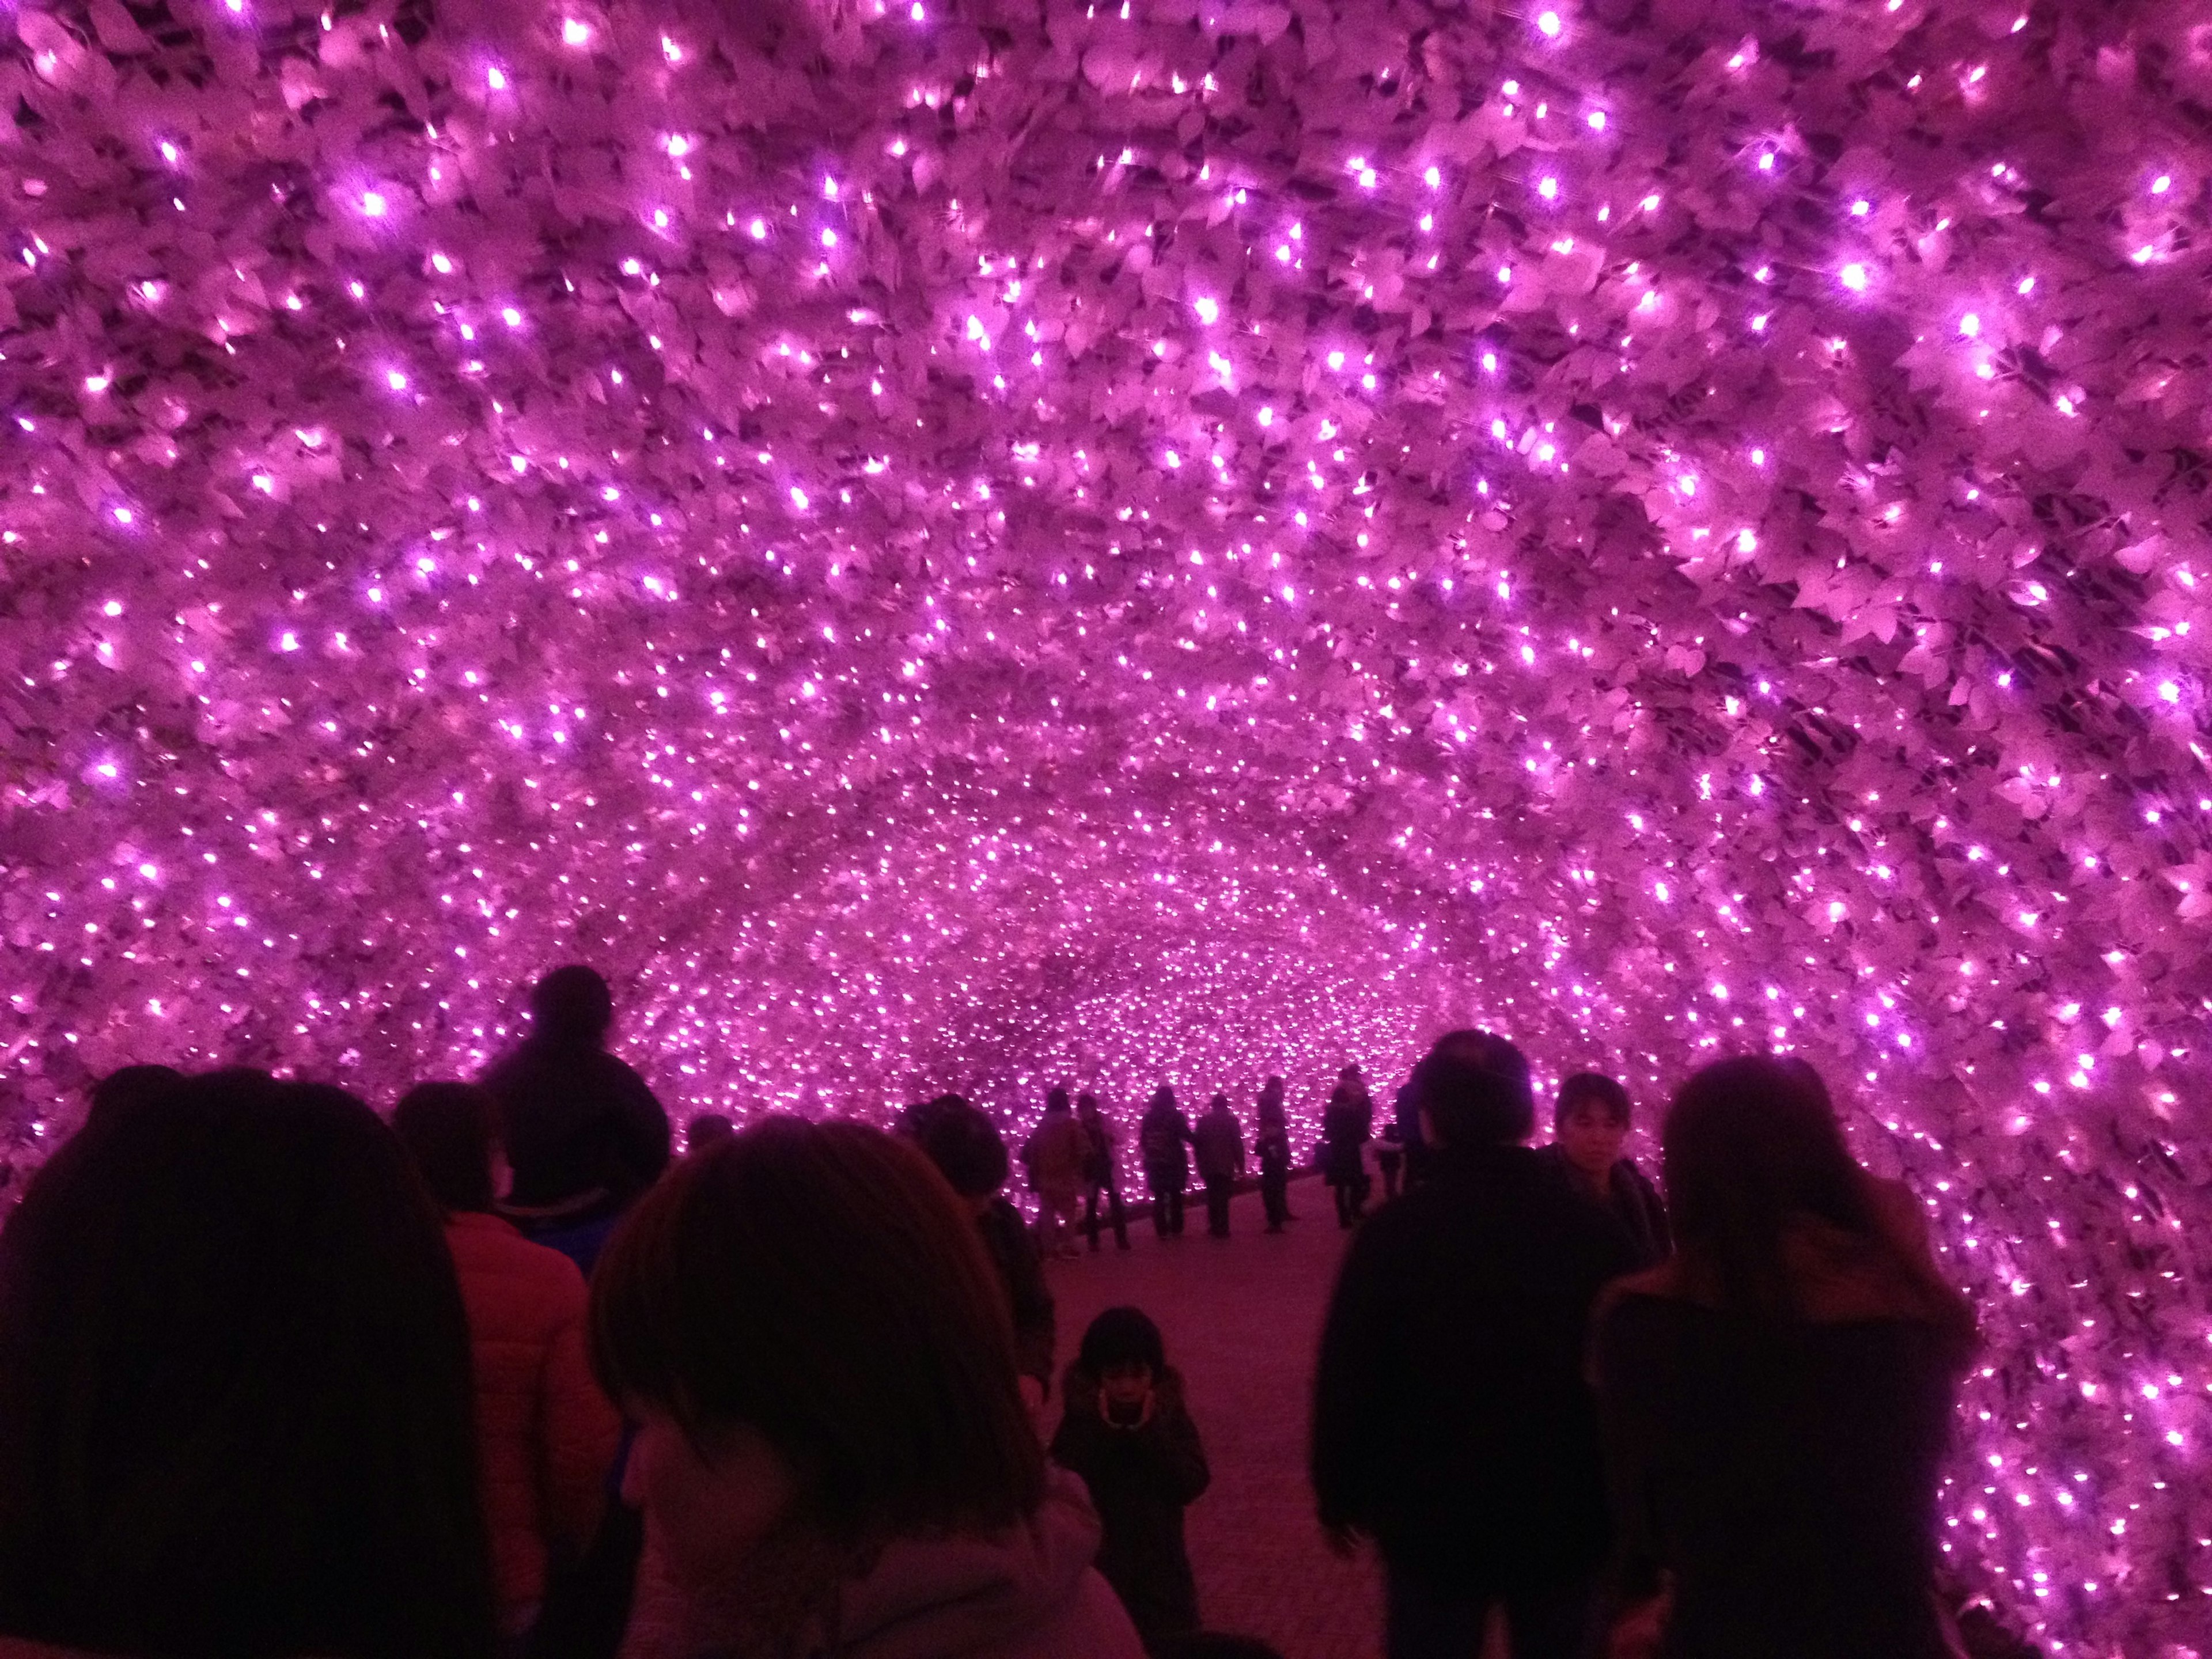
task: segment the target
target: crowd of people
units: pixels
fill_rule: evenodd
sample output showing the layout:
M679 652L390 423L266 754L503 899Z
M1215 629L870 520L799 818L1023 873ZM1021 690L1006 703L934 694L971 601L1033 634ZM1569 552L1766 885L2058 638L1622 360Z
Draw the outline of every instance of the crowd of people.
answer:
M1010 1202L1007 1139L986 1111L951 1093L907 1109L891 1131L845 1121L694 1117L680 1160L662 1105L607 1045L614 1005L599 974L572 965L534 987L531 1035L477 1083L425 1082L384 1119L340 1089L246 1071L133 1066L108 1078L0 1232L0 1655L253 1659L1267 1659L1264 1642L1205 1630L1182 1520L1211 1478L1192 1403L1154 1319L1121 1305L1092 1321L1063 1371L1045 1261L1108 1228L1128 1249L1115 1133L1096 1097L1054 1091L1019 1154L1037 1200L1034 1225ZM1389 1659L1471 1659L1501 1609L1516 1659L1948 1659L1959 1636L1936 1591L1936 1493L1958 1380L1978 1341L1972 1311L1937 1272L1916 1201L1852 1160L1821 1079L1799 1060L1747 1055L1698 1071L1674 1095L1662 1129L1664 1195L1623 1153L1630 1098L1602 1075L1569 1078L1540 1151L1528 1062L1506 1038L1466 1030L1442 1036L1401 1089L1384 1133L1356 1066L1336 1080L1313 1156L1351 1237L1316 1360L1309 1464L1319 1525L1340 1548L1372 1545L1385 1572ZM1162 1087L1135 1129L1155 1228L1173 1238L1194 1164L1217 1238L1251 1155L1270 1231L1291 1219L1285 1079L1266 1080L1250 1139L1224 1095L1192 1123Z

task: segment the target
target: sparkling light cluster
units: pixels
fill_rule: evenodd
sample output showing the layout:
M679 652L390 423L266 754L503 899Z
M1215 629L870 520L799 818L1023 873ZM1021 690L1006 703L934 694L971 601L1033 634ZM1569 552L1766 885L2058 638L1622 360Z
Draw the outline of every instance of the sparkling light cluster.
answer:
M626 1048L678 1109L867 1110L951 1085L1024 1114L1048 1081L1098 1084L1125 1114L1161 1076L1197 1096L1285 1070L1306 1120L1346 1057L1389 1086L1440 1024L1480 1018L1518 1035L1545 1070L1616 1068L1649 1108L1699 1058L1762 1044L1808 1054L1849 1096L1863 1155L1914 1182L1992 1335L1947 1511L1960 1570L2063 1654L2195 1653L2212 1618L2207 1009L2212 1009L2207 191L2212 9L2203 0L994 0L728 6L98 0L12 11L0 86L0 860L12 1157L27 1166L74 1117L86 1079L125 1060L240 1058L331 1075L383 1102L414 1077L471 1068L514 1034L518 986L560 959L598 961L620 982Z

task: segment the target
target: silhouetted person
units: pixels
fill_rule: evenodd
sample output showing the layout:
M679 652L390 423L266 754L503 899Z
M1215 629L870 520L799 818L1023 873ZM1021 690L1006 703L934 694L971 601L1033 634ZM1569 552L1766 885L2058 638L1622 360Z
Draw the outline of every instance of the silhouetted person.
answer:
M1094 1318L1063 1381L1063 1415L1050 1445L1053 1460L1083 1479L1103 1529L1096 1565L1120 1597L1147 1648L1199 1626L1196 1583L1185 1544L1183 1512L1209 1486L1210 1472L1197 1429L1188 1410L1182 1378L1167 1363L1158 1326L1139 1309L1109 1308Z
M696 1114L686 1124L686 1155L697 1153L729 1137L735 1133L735 1125L730 1118L720 1113L706 1112Z
M1972 1310L1935 1267L1919 1204L1900 1184L1872 1178L1851 1158L1818 1074L1800 1061L1752 1055L1707 1066L1675 1095L1662 1131L1663 1168L1679 1255L1610 1290L1597 1316L1594 1350L1622 1558L1631 1581L1664 1571L1672 1584L1662 1651L1683 1659L1938 1659L1956 1652L1940 1624L1932 1586L1942 1534L1936 1504L1960 1376L1977 1346Z
M232 1070L184 1080L152 1110L98 1115L40 1170L0 1237L0 1636L99 1654L249 1659L483 1659L494 1643L494 1601L474 1456L469 1328L436 1214L393 1135L364 1104L336 1089Z
M1014 1206L1000 1195L1011 1165L1004 1139L989 1116L960 1095L946 1094L908 1109L900 1127L945 1177L974 1222L1004 1290L1014 1333L1016 1356L1025 1398L1033 1407L1041 1407L1049 1390L1056 1343L1056 1311L1034 1240Z
M1562 1083L1554 1108L1554 1142L1539 1150L1580 1197L1609 1214L1628 1238L1637 1267L1654 1266L1671 1254L1671 1239L1665 1206L1656 1188L1621 1149L1632 1124L1632 1106L1626 1089L1616 1080L1595 1072L1573 1073Z
M1333 1190L1340 1226L1348 1228L1363 1218L1367 1187L1364 1149L1373 1133L1373 1104L1356 1066L1345 1066L1324 1109L1320 1152L1322 1176Z
M1193 1133L1188 1118L1176 1105L1171 1088L1164 1085L1156 1091L1139 1127L1139 1152L1152 1204L1152 1218L1158 1236L1163 1239L1182 1236L1184 1218L1184 1196L1190 1176L1188 1150Z
M534 1626L554 1569L580 1559L596 1534L621 1434L621 1419L590 1373L585 1279L568 1256L529 1242L494 1212L494 1109L487 1091L468 1084L433 1082L413 1088L397 1105L391 1125L441 1209L466 1311L472 1345L477 1452L504 1642L519 1643Z
M514 1176L507 1207L531 1237L568 1254L587 1275L616 1218L663 1172L670 1161L672 1136L667 1115L638 1073L605 1049L613 1012L608 984L595 969L575 963L555 969L538 981L531 994L532 1031L515 1051L489 1071L483 1082L498 1103L500 1133Z
M1078 1097L1077 1116L1090 1142L1085 1154L1085 1179L1086 1190L1085 1224L1091 1251L1099 1249L1099 1217L1102 1196L1119 1250L1129 1249L1125 1209L1120 1191L1115 1136L1095 1096L1086 1091Z
M1258 1100L1254 1150L1260 1166L1260 1186L1267 1232L1279 1233L1291 1217L1287 1200L1288 1179L1293 1159L1285 1105L1285 1080L1277 1075L1267 1079Z
M1440 1039L1414 1072L1419 1108L1435 1153L1431 1178L1369 1219L1351 1244L1330 1307L1316 1371L1310 1468L1322 1522L1341 1542L1359 1533L1374 1538L1386 1564L1389 1659L1464 1659L1479 1650L1491 1607L1503 1604L1516 1659L1571 1659L1584 1633L1594 1581L1609 1540L1593 1401L1583 1371L1585 1328L1600 1287L1627 1264L1618 1232L1522 1145L1534 1117L1527 1061L1509 1041L1485 1032L1455 1031Z
M1091 1148L1090 1138L1071 1109L1066 1090L1056 1086L1049 1091L1043 1115L1022 1148L1022 1159L1039 1201L1037 1231L1040 1252L1046 1256L1074 1253L1071 1237L1076 1211L1083 1197L1085 1164Z
M1376 1138L1376 1162L1382 1182L1385 1202L1395 1199L1400 1190L1405 1157L1405 1150L1400 1129L1395 1121L1385 1125Z
M1205 1189L1210 1236L1224 1239L1231 1236L1231 1206L1236 1182L1244 1172L1246 1156L1242 1131L1224 1094L1216 1094L1194 1128L1192 1146L1198 1173Z

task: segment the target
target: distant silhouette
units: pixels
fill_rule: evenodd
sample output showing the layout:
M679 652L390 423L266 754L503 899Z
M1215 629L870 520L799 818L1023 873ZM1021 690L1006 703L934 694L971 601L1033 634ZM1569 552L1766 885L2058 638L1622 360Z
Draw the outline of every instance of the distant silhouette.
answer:
M1118 1250L1130 1249L1124 1206L1119 1186L1116 1137L1095 1095L1086 1092L1078 1097L1077 1116L1088 1138L1085 1170L1085 1225L1091 1251L1099 1249L1099 1215L1103 1198Z
M1231 1235L1231 1206L1235 1182L1244 1173L1246 1153L1241 1129L1225 1095L1217 1093L1193 1130L1192 1146L1198 1172L1205 1190L1210 1236L1226 1240Z
M1188 1147L1194 1133L1187 1117L1176 1106L1172 1089L1164 1085L1155 1091L1139 1127L1139 1152L1152 1205L1152 1218L1157 1235L1163 1239L1182 1236L1185 1193L1189 1181Z
M708 1112L696 1114L688 1121L686 1127L686 1153L696 1153L709 1147L735 1133L735 1126L732 1119L721 1114Z
M1085 1165L1091 1151L1091 1138L1071 1109L1067 1090L1056 1086L1049 1091L1044 1113L1022 1149L1022 1160L1039 1202L1037 1232L1040 1252L1048 1256L1075 1253L1070 1235L1084 1190Z
M621 1418L592 1377L588 1365L585 1279L568 1257L529 1242L493 1212L494 1109L488 1092L472 1085L434 1082L418 1085L400 1100L392 1126L446 1216L446 1235L458 1274L472 1341L478 1460L504 1638L516 1641L529 1633L548 1591L550 1568L579 1559L594 1538L621 1435Z
M1654 1590L1663 1571L1672 1591L1638 1609L1645 1626L1663 1629L1663 1652L1686 1659L1938 1659L1955 1652L1933 1595L1942 1534L1936 1505L1960 1378L1977 1346L1972 1310L1935 1267L1920 1205L1902 1185L1873 1178L1851 1158L1820 1078L1801 1061L1760 1055L1720 1061L1697 1073L1675 1095L1662 1131L1663 1165L1680 1255L1612 1288L1595 1320L1595 1360L1627 1593Z
M1333 1188L1339 1225L1348 1228L1362 1218L1369 1182L1365 1172L1364 1148L1372 1134L1374 1113L1371 1098L1355 1064L1345 1066L1324 1109L1319 1160L1323 1180Z
M507 1211L532 1238L568 1253L587 1275L614 1220L667 1167L672 1152L668 1115L638 1073L605 1049L614 1011L605 978L588 966L574 964L555 969L539 980L531 994L532 1027L530 1036L483 1079L498 1104L500 1135L514 1176Z
M1260 1166L1260 1185L1267 1232L1279 1233L1291 1217L1287 1198L1288 1179L1293 1159L1285 1107L1285 1080L1279 1076L1270 1076L1263 1085L1258 1103L1255 1150Z
M39 1171L0 1237L0 1634L110 1654L339 1659L483 1659L494 1641L493 1594L474 1462L469 1328L436 1216L394 1136L366 1106L336 1089L231 1070L179 1081L155 1110L100 1111Z
M144 1109L155 1109L174 1095L185 1080L185 1073L166 1065L143 1064L125 1066L104 1077L90 1091L88 1119L102 1120Z

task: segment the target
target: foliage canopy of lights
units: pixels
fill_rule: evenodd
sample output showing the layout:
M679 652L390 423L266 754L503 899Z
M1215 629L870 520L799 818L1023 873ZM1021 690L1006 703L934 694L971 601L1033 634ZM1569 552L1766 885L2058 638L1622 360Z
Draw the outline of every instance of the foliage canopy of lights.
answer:
M1845 1100L1860 1153L1912 1182L1991 1332L1945 1511L1954 1561L2064 1655L2194 1654L2212 1620L2209 669L2212 6L2201 0L1003 1L731 5L26 0L9 13L0 168L0 861L10 1157L26 1168L74 1121L88 1078L135 1059L295 1066L386 1101L413 1078L471 1070L516 1033L519 986L557 961L592 959L618 982L622 1042L678 1110L861 1110L957 1085L1012 1113L1065 1079L1129 1112L1161 1078L1198 1098L1285 1071L1306 1125L1347 1057L1389 1089L1436 1030L1473 1020L1515 1034L1549 1079L1588 1065L1624 1074L1647 1117L1698 1060L1765 1045L1813 1058Z

